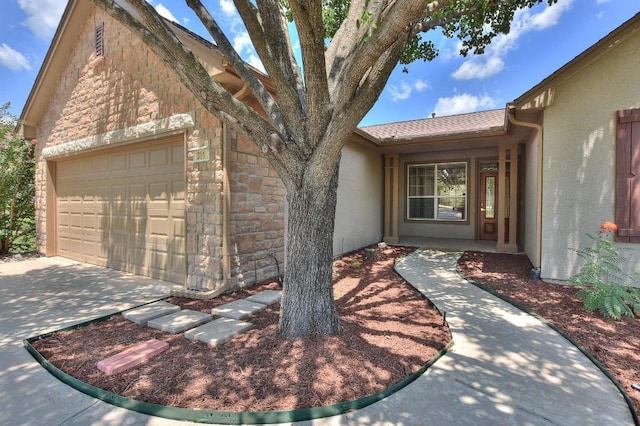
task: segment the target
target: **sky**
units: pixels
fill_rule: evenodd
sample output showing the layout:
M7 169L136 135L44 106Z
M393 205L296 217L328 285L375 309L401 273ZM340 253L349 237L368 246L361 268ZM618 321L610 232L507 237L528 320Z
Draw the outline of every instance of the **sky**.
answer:
M361 126L426 118L432 115L443 116L505 107L506 103L514 100L640 11L639 0L560 0L551 7L544 4L516 12L509 35L498 36L486 50L485 55L463 57L459 55L459 42L434 32L425 34L434 42L440 53L432 62L417 62L410 65L408 73L402 73L402 65L396 68L376 104L362 121ZM0 0L0 104L11 102L10 112L19 118L68 0ZM260 68L260 62L231 0L202 0L213 16L218 20L241 55L246 61ZM204 37L210 39L194 13L180 0L148 0L160 14L181 24ZM294 49L300 50L294 37Z

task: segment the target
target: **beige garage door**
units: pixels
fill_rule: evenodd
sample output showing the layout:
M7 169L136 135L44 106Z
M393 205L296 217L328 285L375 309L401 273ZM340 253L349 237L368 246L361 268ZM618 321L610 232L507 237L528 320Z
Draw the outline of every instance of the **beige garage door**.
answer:
M142 144L131 145L125 148L104 150L97 153L58 162L56 170L57 212L57 249L60 256L134 273L183 284L186 278L185 233L185 180L183 135L173 137Z

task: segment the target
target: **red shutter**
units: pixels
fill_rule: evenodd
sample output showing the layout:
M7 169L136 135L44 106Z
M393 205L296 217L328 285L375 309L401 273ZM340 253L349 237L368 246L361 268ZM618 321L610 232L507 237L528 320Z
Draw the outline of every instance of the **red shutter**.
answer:
M618 241L640 243L640 109L632 109L617 112L616 165L616 223L618 227Z

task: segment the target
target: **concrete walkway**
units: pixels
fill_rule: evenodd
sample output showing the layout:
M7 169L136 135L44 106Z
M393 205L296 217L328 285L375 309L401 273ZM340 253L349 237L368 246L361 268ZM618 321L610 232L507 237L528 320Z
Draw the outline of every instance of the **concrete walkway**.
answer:
M454 271L457 254L419 251L398 262L397 271L428 296L447 316L455 342L454 348L417 380L394 395L363 409L340 416L299 423L306 425L551 425L633 425L631 414L618 390L594 365L566 340L538 321L464 281ZM182 425L187 423L152 417L113 406L85 395L60 382L44 370L22 347L22 339L161 298L168 294L169 284L58 258L47 258L0 265L0 408L0 424L25 425Z

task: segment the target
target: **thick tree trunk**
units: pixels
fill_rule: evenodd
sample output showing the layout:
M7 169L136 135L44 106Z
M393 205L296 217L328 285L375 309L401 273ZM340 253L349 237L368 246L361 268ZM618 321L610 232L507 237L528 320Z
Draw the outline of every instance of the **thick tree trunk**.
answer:
M286 256L286 269L280 313L280 331L285 338L295 339L313 332L324 334L335 334L339 332L340 324L338 313L334 301L332 284L333 238L337 191L338 172L336 167L333 177L324 184L317 181L309 182L298 188L288 188L288 222Z

